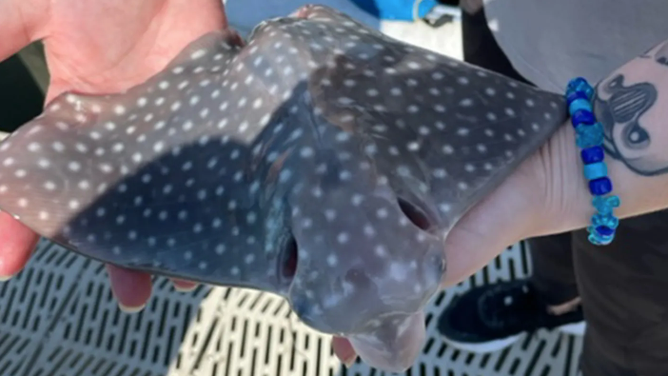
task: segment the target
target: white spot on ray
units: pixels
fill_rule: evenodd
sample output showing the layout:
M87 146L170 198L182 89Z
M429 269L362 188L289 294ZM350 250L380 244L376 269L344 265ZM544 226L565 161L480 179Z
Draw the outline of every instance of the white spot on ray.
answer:
M334 267L338 264L338 260L335 254L330 254L327 258L327 262L330 267Z
M194 60L198 59L202 57L206 54L206 50L204 49L199 49L191 54L191 58Z

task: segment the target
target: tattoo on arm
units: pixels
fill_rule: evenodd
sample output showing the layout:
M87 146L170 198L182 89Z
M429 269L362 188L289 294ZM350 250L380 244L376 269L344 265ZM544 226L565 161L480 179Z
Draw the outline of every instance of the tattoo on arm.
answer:
M643 82L626 85L624 75L619 73L596 86L594 101L594 111L604 129L604 148L611 157L622 162L631 170L642 176L654 176L668 173L668 142L659 142L653 139L651 129L658 125L646 126L646 115L657 105L658 89L652 82ZM655 63L668 67L668 41L654 47L641 56L641 58L653 59Z
M640 58L653 59L657 63L668 67L668 41L665 41L656 46L652 47L641 55Z
M656 105L658 94L655 85L649 82L636 83L627 86L624 82L625 78L624 74L618 74L610 80L597 87L594 102L594 110L604 129L604 147L607 153L613 158L623 162L629 169L643 176L653 176L668 173L668 145L660 145L652 139L651 131L643 123L643 116Z

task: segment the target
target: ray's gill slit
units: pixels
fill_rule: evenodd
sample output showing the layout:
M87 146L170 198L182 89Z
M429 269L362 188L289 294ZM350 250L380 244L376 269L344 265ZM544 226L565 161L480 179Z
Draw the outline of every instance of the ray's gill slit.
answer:
M432 227L431 222L425 213L419 208L403 198L399 197L397 200L399 206L401 210L404 214L415 226L424 231L428 230Z
M279 268L280 274L286 281L290 285L295 276L297 270L298 262L298 246L297 242L295 238L292 234L289 234L288 238L284 244L281 253Z

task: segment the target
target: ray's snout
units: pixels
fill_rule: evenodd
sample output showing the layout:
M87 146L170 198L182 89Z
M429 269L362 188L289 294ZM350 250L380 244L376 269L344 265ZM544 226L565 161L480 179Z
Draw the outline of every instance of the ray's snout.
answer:
M354 335L349 338L353 347L358 355L370 366L397 373L404 372L411 367L423 346L426 334L424 312L417 312L410 315L399 315L398 317L388 318L373 332Z
M306 324L323 332L345 336L373 333L391 317L413 315L421 311L438 288L445 270L443 236L432 231L433 219L406 200L397 199L393 189L385 185L365 185L365 176L360 174L359 179L325 189L314 198L311 191L293 197L294 212L292 225L298 251L296 271L288 296L294 311Z

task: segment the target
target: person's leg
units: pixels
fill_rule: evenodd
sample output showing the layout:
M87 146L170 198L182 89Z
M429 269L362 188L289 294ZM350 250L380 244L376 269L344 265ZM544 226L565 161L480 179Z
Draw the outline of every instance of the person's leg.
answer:
M532 259L532 274L530 278L531 284L544 302L555 310L562 310L569 303L579 300L579 296L573 261L571 233L566 233L541 237L526 239Z
M461 349L478 352L496 351L508 346L518 340L521 334L543 328L548 329L559 328L580 335L584 329L583 314L580 305L571 252L571 234L567 233L527 240L533 266L533 272L531 278L478 287L453 300L438 318L437 328L445 341ZM487 25L484 11L481 7L478 12L471 14L463 12L462 17L463 51L465 61L526 83L531 84L515 71L510 62L498 45Z
M584 376L668 375L668 210L621 220L615 240L609 245L604 247L591 245L587 240L588 234L584 231L577 231L573 237L574 265L587 321L587 330L581 363Z

